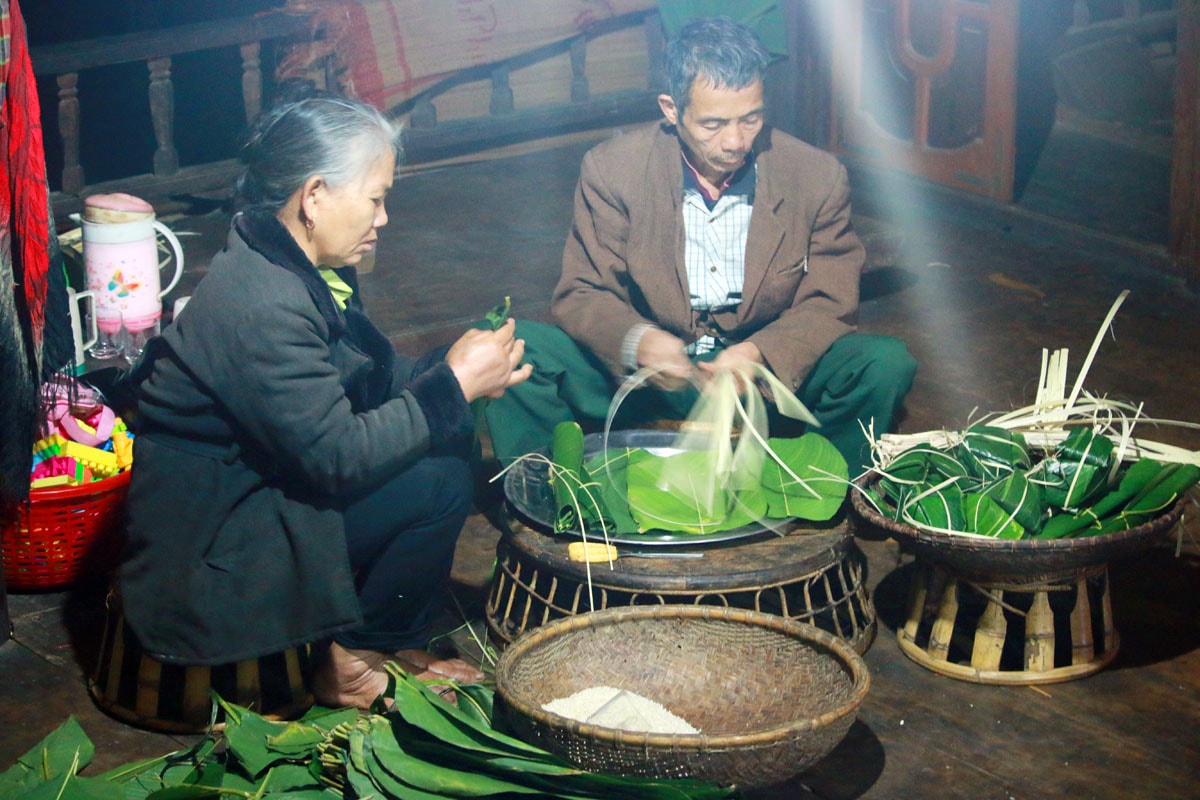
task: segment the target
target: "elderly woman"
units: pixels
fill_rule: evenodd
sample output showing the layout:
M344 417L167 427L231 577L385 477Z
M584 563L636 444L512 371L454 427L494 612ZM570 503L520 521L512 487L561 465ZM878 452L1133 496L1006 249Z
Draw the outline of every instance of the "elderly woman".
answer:
M334 97L307 97L264 113L241 153L246 169L238 184L239 207L227 241L177 320L152 342L132 376L139 385L136 461L128 502L128 545L119 574L125 616L146 651L165 663L208 665L247 660L307 643L319 644L312 690L321 704L368 706L387 685L384 662L391 659L422 677L477 681L483 676L460 659L438 660L427 652L431 620L448 580L455 544L471 503L474 430L469 404L478 397L497 397L530 374L511 322L496 331L470 330L449 347L414 358L399 357L362 310L353 266L375 248L395 167L398 130L371 106Z

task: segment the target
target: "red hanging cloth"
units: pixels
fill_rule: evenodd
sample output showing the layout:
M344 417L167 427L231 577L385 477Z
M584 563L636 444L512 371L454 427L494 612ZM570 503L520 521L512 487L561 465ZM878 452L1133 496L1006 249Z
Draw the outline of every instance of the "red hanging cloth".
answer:
M32 441L36 428L48 281L50 220L39 103L23 18L16 0L0 0L0 513L28 496Z

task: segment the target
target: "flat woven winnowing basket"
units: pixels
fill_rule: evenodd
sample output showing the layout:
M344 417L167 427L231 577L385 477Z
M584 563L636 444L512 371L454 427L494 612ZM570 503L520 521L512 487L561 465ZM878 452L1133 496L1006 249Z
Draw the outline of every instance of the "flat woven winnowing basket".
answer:
M810 625L759 612L724 607L661 605L609 609L558 620L524 634L504 651L496 669L497 690L518 736L587 770L659 778L694 778L745 789L779 784L823 758L844 738L870 685L865 663L849 644ZM545 711L543 704L598 685L623 689L655 701L702 731L698 734L656 734L595 726Z

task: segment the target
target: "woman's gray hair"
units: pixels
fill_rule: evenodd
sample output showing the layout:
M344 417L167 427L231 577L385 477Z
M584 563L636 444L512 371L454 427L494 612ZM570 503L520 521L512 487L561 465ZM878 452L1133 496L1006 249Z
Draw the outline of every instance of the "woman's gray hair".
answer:
M718 89L740 90L763 78L771 58L758 37L751 29L724 16L694 19L683 27L667 46L664 66L669 93L681 115L689 102L691 88L698 77L703 77Z
M236 185L235 204L240 211L261 210L277 213L308 178L319 175L333 188L345 185L363 176L377 160L387 153L399 155L401 129L373 106L359 101L322 94L285 102L263 113L256 122L239 154L245 168Z

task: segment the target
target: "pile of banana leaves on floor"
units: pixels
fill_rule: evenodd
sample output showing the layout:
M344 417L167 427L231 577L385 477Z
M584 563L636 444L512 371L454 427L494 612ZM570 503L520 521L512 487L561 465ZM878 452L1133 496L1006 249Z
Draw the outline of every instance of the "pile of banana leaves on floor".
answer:
M971 534L1003 539L1050 540L1106 534L1135 528L1169 511L1200 479L1200 453L1142 437L1139 430L1150 425L1200 429L1195 423L1146 417L1141 405L1111 399L1084 391L1084 380L1102 341L1128 291L1113 303L1069 392L1067 388L1067 350L1043 351L1037 396L1032 405L1002 414L993 414L960 432L932 431L921 434L884 434L873 446L875 470L881 476L866 495L883 515L909 525L938 532Z
M387 695L394 710L386 711L381 701L370 714L353 709L315 709L297 722L272 722L244 708L217 700L226 714L223 732L204 737L192 748L109 771L93 778L80 775L94 754L93 745L72 717L0 776L0 797L10 800L173 800L286 798L290 800L339 800L343 798L395 798L399 800L434 800L438 798L501 797L629 800L712 800L736 796L734 790L694 780L620 777L582 771L546 752L510 736L492 722L492 691L481 685L457 687L457 708L412 677L395 669Z

